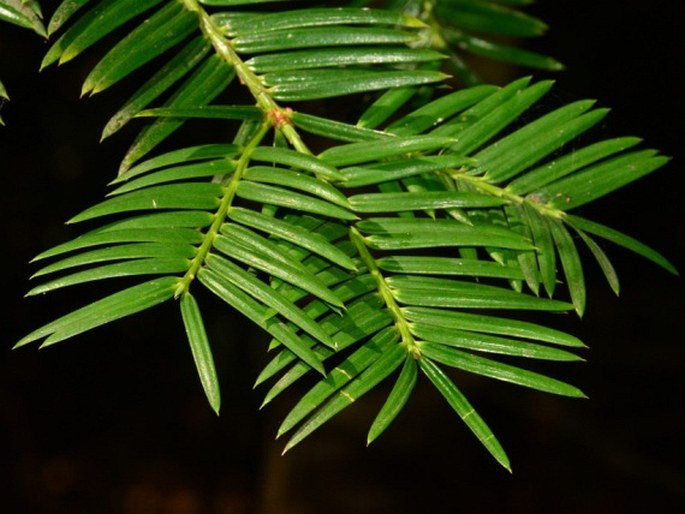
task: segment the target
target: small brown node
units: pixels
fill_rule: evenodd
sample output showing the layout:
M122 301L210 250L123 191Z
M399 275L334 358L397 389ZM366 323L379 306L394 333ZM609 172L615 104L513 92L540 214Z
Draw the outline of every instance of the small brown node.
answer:
M288 107L284 109L276 108L271 110L267 112L267 117L271 122L276 129L281 129L285 125L290 124L290 117L294 111Z

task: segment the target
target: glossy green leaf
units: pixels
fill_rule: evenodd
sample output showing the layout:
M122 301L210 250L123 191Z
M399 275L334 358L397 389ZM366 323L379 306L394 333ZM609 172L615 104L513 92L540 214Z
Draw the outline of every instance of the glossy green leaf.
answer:
M211 349L197 300L187 291L180 299L180 306L182 317L196 367L203 389L212 409L219 415L221 401L220 388Z
M568 231L561 222L551 219L549 224L554 242L561 262L570 296L575 309L579 316L583 315L586 303L586 294L584 276L581 261L573 239Z
M162 107L146 109L136 114L136 117L168 117L187 118L210 119L243 120L261 120L263 116L262 111L256 107L251 106L211 105L204 105L206 106L184 108L180 107Z
M327 69L267 73L263 78L263 82L275 99L283 101L299 101L319 99L401 87L439 82L447 79L448 75L437 71L403 70L392 71L361 69L344 69L332 73Z
M418 362L422 371L431 381L459 416L495 459L506 469L511 471L510 462L504 450L488 426L471 405L463 394L443 371L428 358L422 357Z
M399 273L429 275L446 275L501 278L510 279L524 279L523 275L519 267L509 266L495 262L475 259L462 259L446 257L414 256L397 255L389 257L382 257L376 260L376 264L380 269L393 273Z
M554 394L585 399L585 396L578 388L543 375L465 352L449 346L426 343L422 343L421 352L430 359L437 361L452 367L491 378Z
M382 193L370 193L354 195L349 198L350 205L355 212L374 213L409 211L416 211L432 209L473 208L492 207L502 205L504 201L486 194L451 191L445 192L435 191L430 192Z
M42 347L59 342L102 325L147 309L172 298L178 281L177 277L162 277L123 290L87 305L39 328L23 338L14 346L16 348L45 337Z
M208 183L187 183L156 186L124 194L111 198L84 211L71 219L68 223L74 223L107 215L139 210L174 209L202 209L213 210L218 207L224 191L220 185Z
M338 170L333 166L328 164L313 156L283 148L259 146L253 150L249 158L254 161L290 166L296 169L304 171L328 180L339 180L343 177Z
M415 386L417 375L417 365L416 361L412 355L408 353L405 358L405 362L399 375L383 406L377 415L367 435L367 445L373 441L384 432L405 406Z
M514 339L461 330L429 324L417 323L412 323L410 327L412 334L419 340L479 352L513 356L532 359L538 359L556 361L578 361L582 359L576 355L561 349Z
M374 141L354 143L332 147L320 153L317 157L335 166L347 166L384 159L404 156L416 152L436 151L455 142L449 138L426 136L416 136L414 137L397 137L382 141Z
M147 229L152 230L178 228L191 228L195 229L202 228L209 226L214 219L214 214L206 211L189 210L157 212L131 216L105 225L96 230L101 232L112 231L121 231L131 229Z
M220 158L224 158L228 159L235 156L241 151L240 147L230 144L210 144L184 148L168 152L144 161L123 173L110 183L115 184L129 180L134 177L139 175L170 166L179 165L186 165L196 161L205 161Z
M346 220L351 220L356 219L356 216L348 210L332 203L314 197L278 187L243 180L239 184L236 193L238 197L247 200L289 208L304 212L308 212L339 219Z
M340 185L347 188L354 188L394 181L432 172L448 171L454 169L461 169L474 163L472 159L453 154L434 156L423 156L411 159L404 159L378 163L371 163L366 165L352 166L341 170L344 176L344 180Z
M154 173L149 173L139 178L125 182L123 185L110 192L107 196L114 196L149 187L167 183L200 178L225 176L233 172L235 168L235 163L227 159L221 159L217 160L210 160L192 164L171 167Z
M415 219L389 218L370 218L362 221L357 224L358 229L366 234L371 234L365 237L367 244L373 248L388 250L413 248L463 246L489 246L525 250L532 249L530 241L507 229L498 226L484 225L476 227L462 224L451 220L443 219L432 220L427 218Z
M679 274L674 265L668 261L665 257L648 246L625 234L596 222L591 221L578 216L568 215L563 219L569 224L574 227L612 242L613 243L626 248L650 260L675 275Z
M390 138L386 133L357 126L295 111L291 116L291 119L297 127L308 133L326 137L333 140L347 142L359 142Z
M105 279L144 275L179 274L185 273L189 266L189 261L185 259L161 257L163 258L146 258L104 265L89 269L51 280L31 289L25 296L32 296L49 292L61 288Z
M246 61L247 66L258 74L320 68L351 66L378 65L399 65L438 60L445 58L442 54L430 49L414 49L398 47L379 47L343 48L306 50L258 55Z
M228 34L232 36L244 33L261 33L296 29L306 27L320 27L328 25L385 25L393 27L401 26L418 28L426 25L416 18L408 16L396 11L376 9L365 9L344 7L334 8L315 8L299 9L281 12L241 17L232 17L227 20L224 27ZM214 18L221 24L221 17ZM213 4L217 5L232 5L230 4Z
M372 27L337 27L333 30L327 27L316 27L279 31L254 33L236 37L233 42L236 51L242 53L256 53L280 51L314 47L334 47L377 44L382 45L402 45L414 43L420 40L420 36L414 32Z
M393 276L385 279L396 300L404 305L435 307L468 308L542 310L553 311L566 311L571 307L568 303L556 300L551 300L530 296L507 289L476 283L439 278L421 277L415 280L410 276Z
M611 288L616 295L618 295L620 290L620 286L617 273L611 262L606 254L599 245L591 237L581 230L577 229L575 230L591 251L603 272Z
M42 268L30 277L35 278L60 271L91 264L130 259L160 258L181 259L191 259L195 254L195 248L191 245L180 243L129 243L88 251L66 258Z
M32 261L36 261L81 249L108 244L142 242L197 244L202 240L202 234L196 230L188 228L157 228L153 231L146 228L131 228L119 230L106 230L96 229L65 243L56 246L36 256Z

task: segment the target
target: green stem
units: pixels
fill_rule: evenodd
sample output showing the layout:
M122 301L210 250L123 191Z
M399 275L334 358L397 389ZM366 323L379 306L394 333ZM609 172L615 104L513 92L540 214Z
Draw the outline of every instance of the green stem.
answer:
M366 243L362 235L358 232L356 228L350 227L350 237L367 269L376 282L378 291L390 313L400 334L402 342L400 343L412 354L415 359L419 359L421 355L420 346L411 333L408 322L402 314L401 308L397 303L379 268L377 266L373 257L367 248Z
M175 293L176 298L185 294L189 289L190 285L196 276L205 259L213 247L214 241L226 219L229 210L235 197L237 189L245 170L249 164L252 153L261 142L271 128L271 123L265 119L258 131L246 145L237 163L234 171L228 180L218 209L214 216L214 220L205 234L187 272L179 281Z
M466 173L454 170L447 173L451 178L457 182L467 183L470 186L485 193L495 197L500 198L510 203L520 205L525 203L539 212L541 215L562 220L565 216L565 212L536 201L534 197L524 197L513 193L504 188L499 187L484 180L482 177L470 175Z
M226 178L224 195L211 225L205 234L186 274L180 279L175 292L177 298L186 293L211 249L231 206L244 171L249 164L252 153L272 127L283 134L294 149L302 153L312 155L290 121L291 109L282 107L274 100L257 75L251 70L234 50L230 40L225 37L219 28L197 0L181 0L185 8L197 14L202 32L211 43L217 55L233 68L240 81L250 92L254 98L258 107L264 112L264 120L259 129L246 145L233 173Z
M221 58L234 69L240 81L250 92L257 102L257 106L261 108L276 129L281 131L289 142L297 151L311 155L311 151L306 146L290 121L291 109L281 107L272 97L268 89L264 87L260 79L245 63L234 50L230 40L223 35L220 29L197 0L181 0L188 10L197 14L202 32L211 43L217 54Z

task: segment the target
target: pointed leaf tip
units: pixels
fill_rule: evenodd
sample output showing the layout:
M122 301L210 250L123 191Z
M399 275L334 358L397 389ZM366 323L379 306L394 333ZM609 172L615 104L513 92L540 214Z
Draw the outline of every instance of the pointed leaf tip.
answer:
M180 304L182 316L188 339L201 383L211 407L218 417L221 403L220 389L213 356L198 304L194 297L188 291L181 296Z

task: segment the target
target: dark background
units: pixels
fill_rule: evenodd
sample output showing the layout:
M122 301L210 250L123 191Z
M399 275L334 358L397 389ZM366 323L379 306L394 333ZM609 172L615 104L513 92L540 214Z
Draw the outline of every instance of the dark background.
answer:
M607 248L622 280L622 294L616 299L588 259L589 308L583 320L563 319L558 323L587 342L586 363L549 367L551 372L583 388L590 400L558 398L470 377L460 377L463 388L507 449L514 468L513 476L497 466L440 398L423 382L395 424L368 449L364 445L366 430L384 397L372 393L283 458L280 443L272 441L279 421L296 396L288 396L258 412L264 389L252 390L252 382L265 357L265 338L210 298L201 296L219 365L224 405L218 419L205 404L175 306L170 304L41 351L32 346L11 352L13 343L40 324L88 301L92 292L77 290L23 300L33 269L27 262L37 253L78 233L63 222L104 195L133 131L98 144L100 129L130 91L126 85L88 100L77 100L81 81L94 56L37 74L40 57L48 46L26 30L0 26L0 76L13 99L1 111L8 126L0 129L3 282L2 341L0 352L0 511L4 513L236 513L441 513L475 510L490 513L590 513L685 512L685 472L681 439L685 429L682 376L685 369L682 331L684 282L620 248ZM673 159L665 168L582 211L587 216L624 231L657 248L682 270L685 266L682 196L683 48L680 38L685 17L680 1L540 1L529 10L549 23L551 31L528 46L555 56L567 65L550 97L551 105L589 97L613 109L596 136L638 135Z

